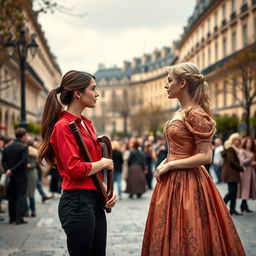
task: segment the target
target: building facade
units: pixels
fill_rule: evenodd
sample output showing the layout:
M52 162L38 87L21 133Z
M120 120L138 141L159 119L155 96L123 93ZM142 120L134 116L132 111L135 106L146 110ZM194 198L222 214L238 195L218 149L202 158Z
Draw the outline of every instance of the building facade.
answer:
M134 130L131 121L133 115L134 115L143 108L150 108L159 104L163 112L170 113L176 110L178 106L175 100L168 100L166 93L163 87L166 81L166 77L167 73L166 66L187 61L194 62L206 76L209 86L215 114L221 114L237 115L240 120L245 111L241 106L244 97L240 88L243 83L243 76L240 72L246 61L242 61L236 65L226 66L236 59L238 54L240 55L249 50L256 52L256 0L197 0L193 13L188 19L188 24L184 27L184 31L179 40L175 41L171 47L165 47L150 54L145 54L139 58L135 58L130 62L124 62L124 69L118 68L111 70L101 68L95 73L99 89L103 99L99 99L99 104L91 117L94 120L99 119L105 123L104 128L99 131L110 134L114 131L123 131L122 119L119 113L112 113L110 108L107 112L101 104L109 105L115 95L122 95L123 90L130 92L132 105L128 115L128 131L133 134ZM256 115L256 102L253 101L250 115ZM102 111L101 114L109 117L103 120L98 116L97 111ZM250 61L251 67L254 65L256 70L256 58ZM256 86L254 77L252 81L252 91Z
M38 45L38 50L36 55L33 59L31 55L28 51L25 75L26 79L26 118L28 123L35 123L40 124L40 123L45 102L48 92L53 88L59 85L61 77L61 72L55 58L51 52L41 28L37 21L37 15L32 10L31 6L29 4L25 10L26 23L25 28L28 34L36 34L36 41ZM20 71L18 58L8 58L0 67L0 122L1 128L0 133L5 136L12 137L14 136L14 124L20 122L21 91Z
M244 113L244 109L240 107L243 98L242 89L238 89L242 86L242 80L241 69L245 67L243 60L236 60L238 55L243 55L243 52L250 51L255 52L256 48L256 0L209 0L207 1L198 1L192 16L188 19L188 23L181 38L179 45L179 53L177 62L183 62L188 61L196 63L200 68L207 78L210 88L215 114L234 114L241 118ZM250 114L254 115L256 110L256 103L255 100ZM236 61L238 65L228 65ZM253 61L256 69L256 57ZM252 86L256 87L254 76L254 83Z
M132 117L140 111L157 106L158 106L164 111L171 109L172 105L167 99L166 94L163 88L166 80L167 71L165 66L168 66L173 62L175 55L170 47L163 47L162 49L156 50L150 54L145 54L138 58L133 58L132 61L124 61L122 68L106 68L102 66L99 69L95 74L98 88L100 95L96 108L86 113L93 121L98 133L104 133L110 135L116 132L119 132L125 134L129 133L130 134L134 133Z

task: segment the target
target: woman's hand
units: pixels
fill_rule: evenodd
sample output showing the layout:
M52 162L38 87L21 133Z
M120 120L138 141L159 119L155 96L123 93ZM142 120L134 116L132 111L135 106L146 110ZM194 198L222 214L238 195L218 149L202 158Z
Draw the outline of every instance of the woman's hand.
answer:
M113 197L112 195L111 199L109 199L106 203L105 207L108 208L113 208L117 200L116 194L113 192Z
M114 164L112 159L104 158L102 158L101 161L103 161L104 167L105 168L106 168L112 171L114 170Z
M158 183L159 182L160 184L161 180L161 175L165 173L170 170L172 166L171 163L172 162L163 163L163 162L156 168L155 177Z

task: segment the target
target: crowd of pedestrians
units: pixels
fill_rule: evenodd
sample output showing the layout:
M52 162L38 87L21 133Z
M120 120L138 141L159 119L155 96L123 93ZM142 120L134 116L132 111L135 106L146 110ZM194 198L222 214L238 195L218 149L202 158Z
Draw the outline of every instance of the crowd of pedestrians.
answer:
M28 223L23 217L36 217L36 208L35 191L37 189L42 199L42 203L51 198L51 197L46 194L42 186L41 179L42 181L42 168L37 162L37 156L38 140L28 138L26 130L22 128L17 128L15 131L15 138L13 139L6 138L2 136L0 138L0 214L4 212L1 204L3 200L8 200L8 206L9 224L24 224ZM0 222L5 219L0 215Z
M2 136L0 138L0 176L2 174L0 186L0 221L4 219L1 215L4 211L1 205L2 200L8 199L9 223L23 224L27 222L22 217L36 217L36 208L35 191L37 190L41 198L42 203L61 193L61 178L56 168L50 168L48 174L51 178L49 184L49 192L52 194L49 197L42 186L42 169L36 160L37 156L38 140L28 139L26 131L19 127L15 132L16 139L7 139ZM221 138L216 137L213 142L213 160L207 169L211 169L214 173L216 178L216 184L227 183L227 193L224 197L225 204L230 204L229 208L232 215L242 215L242 212L252 212L249 207L248 202L249 199L256 200L256 149L254 140L250 137L241 138L238 133L234 133L227 139L223 145ZM168 152L165 138L161 136L156 137L152 136L143 136L139 137L121 138L117 137L113 138L112 143L114 170L113 179L117 189L117 194L120 201L123 197L125 192L128 198L140 198L148 190L153 189L154 172L156 168L167 156ZM240 207L241 213L236 208L236 198L242 199Z

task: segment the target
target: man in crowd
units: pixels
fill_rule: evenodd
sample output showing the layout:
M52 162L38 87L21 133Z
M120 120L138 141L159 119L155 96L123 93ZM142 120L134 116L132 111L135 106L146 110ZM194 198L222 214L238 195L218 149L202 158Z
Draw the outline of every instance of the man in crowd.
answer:
M16 223L17 224L24 224L28 223L23 219L23 201L26 193L27 187L27 175L28 149L25 144L27 140L27 134L25 128L16 128L15 133L16 139L9 145L3 150L2 159L2 164L4 169L7 176L9 176L10 180L7 191L8 200L9 220L10 224Z

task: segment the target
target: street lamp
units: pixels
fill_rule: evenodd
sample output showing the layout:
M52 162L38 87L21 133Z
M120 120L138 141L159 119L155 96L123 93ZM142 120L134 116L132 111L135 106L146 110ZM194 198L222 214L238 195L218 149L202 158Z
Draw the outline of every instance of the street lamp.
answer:
M14 41L12 40L12 36L11 34L9 38L4 44L4 45L7 49L8 54L9 56L13 56L15 52L15 50L17 50L19 59L20 69L21 91L21 99L20 120L20 127L27 129L26 112L26 98L25 91L26 93L25 77L26 61L28 49L30 49L30 52L33 58L35 56L38 48L37 42L36 44L35 39L35 34L31 34L31 41L30 43L26 41L25 34L25 30L21 30L20 33L18 40Z

